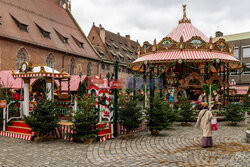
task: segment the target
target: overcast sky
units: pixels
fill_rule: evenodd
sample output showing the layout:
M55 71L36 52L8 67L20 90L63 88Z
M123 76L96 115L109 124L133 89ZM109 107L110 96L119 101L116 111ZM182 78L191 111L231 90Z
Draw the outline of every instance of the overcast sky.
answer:
M245 32L250 31L250 0L72 0L72 9L71 11L73 15L87 36L94 21L98 27L100 23L105 29L115 33L119 32L123 36L129 34L132 40L138 40L141 44L145 41L152 43L155 38L156 38L158 42L177 26L178 22L182 17L182 4L187 4L187 16L191 21L193 25L209 37L214 35L217 30L223 31L224 35L229 34Z

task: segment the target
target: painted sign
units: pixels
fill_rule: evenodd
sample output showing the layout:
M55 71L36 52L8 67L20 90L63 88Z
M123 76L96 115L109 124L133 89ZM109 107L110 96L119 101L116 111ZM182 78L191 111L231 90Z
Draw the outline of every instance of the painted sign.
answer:
M112 89L122 89L122 82L120 81L113 81L112 85Z
M103 79L95 78L91 78L91 82L94 84L104 84L104 80Z
M0 103L0 108L6 108L7 105L7 101L5 100L1 100Z

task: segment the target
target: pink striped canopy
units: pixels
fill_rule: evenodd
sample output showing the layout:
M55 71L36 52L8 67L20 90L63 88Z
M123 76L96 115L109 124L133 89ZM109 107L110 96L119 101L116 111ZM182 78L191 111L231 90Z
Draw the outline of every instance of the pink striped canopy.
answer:
M167 37L171 37L174 40L178 42L180 41L180 37L183 36L184 42L188 41L190 39L194 36L198 36L202 38L205 42L209 42L209 38L201 32L190 23L179 23L177 27L168 34Z
M183 51L170 51L154 53L143 56L134 61L133 64L136 63L147 61L154 62L152 61L161 62L168 62L175 61L180 59L185 60L206 61L207 60L215 60L217 59L225 61L238 63L240 61L228 54L217 52L208 51L190 50L185 50Z

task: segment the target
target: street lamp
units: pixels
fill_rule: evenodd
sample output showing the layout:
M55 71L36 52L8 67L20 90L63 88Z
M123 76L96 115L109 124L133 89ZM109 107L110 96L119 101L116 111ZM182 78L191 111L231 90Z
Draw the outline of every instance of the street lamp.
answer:
M79 73L80 81L80 83L79 92L80 90L79 94L81 97L82 93L82 83L81 82L82 72Z
M108 88L110 85L110 80L111 76L109 72L108 73L106 76L108 81Z

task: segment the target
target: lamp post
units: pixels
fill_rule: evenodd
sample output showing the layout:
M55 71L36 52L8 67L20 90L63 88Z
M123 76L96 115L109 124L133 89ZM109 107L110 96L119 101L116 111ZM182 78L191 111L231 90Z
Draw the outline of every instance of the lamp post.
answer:
M114 89L114 116L113 120L114 130L114 137L117 137L117 127L118 111L118 90L116 89ZM114 66L114 80L117 81L118 79L118 69L119 67L118 62L116 59Z
M108 88L110 85L110 80L111 76L109 72L108 73L106 76L108 81Z
M81 98L82 94L82 81L81 83L82 72L79 73L80 80L80 84L79 87L80 85L79 90L79 95Z

